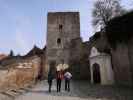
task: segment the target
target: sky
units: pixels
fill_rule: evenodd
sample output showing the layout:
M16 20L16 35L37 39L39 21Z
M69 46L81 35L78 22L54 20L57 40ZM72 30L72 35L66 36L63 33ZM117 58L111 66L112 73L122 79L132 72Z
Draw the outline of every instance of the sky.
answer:
M89 40L89 36L90 37L94 34L94 30L92 26L92 15L91 15L93 7L93 4L95 0L0 0L0 53L4 53L7 54L11 51L9 50L13 50L15 54L19 54L24 55L32 49L34 45L36 45L40 48L42 48L44 47L46 43L47 23L47 13L53 11L57 12L62 11L76 11L80 12L80 25L81 29L80 30L83 41L85 41ZM133 1L131 0L122 0L122 6L124 6L126 8L131 8L133 4Z

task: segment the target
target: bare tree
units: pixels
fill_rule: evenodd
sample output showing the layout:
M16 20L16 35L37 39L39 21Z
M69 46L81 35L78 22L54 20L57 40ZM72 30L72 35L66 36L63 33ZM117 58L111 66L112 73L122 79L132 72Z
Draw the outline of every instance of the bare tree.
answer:
M96 2L95 0L94 6L93 13L92 11L93 20L93 24L94 26L99 25L103 27L105 27L105 26L109 20L113 18L114 17L121 15L125 12L124 8L123 10L120 4L120 0L97 0Z

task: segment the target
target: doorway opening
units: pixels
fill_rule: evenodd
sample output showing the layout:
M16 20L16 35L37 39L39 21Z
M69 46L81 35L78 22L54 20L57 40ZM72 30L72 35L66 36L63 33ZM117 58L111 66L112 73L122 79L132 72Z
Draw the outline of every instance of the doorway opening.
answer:
M99 64L95 63L95 65L94 63L92 67L93 69L93 82L96 84L100 84L101 82L100 67Z
M49 71L53 72L51 73L55 75L56 73L56 62L55 61L51 61L50 64L50 65Z

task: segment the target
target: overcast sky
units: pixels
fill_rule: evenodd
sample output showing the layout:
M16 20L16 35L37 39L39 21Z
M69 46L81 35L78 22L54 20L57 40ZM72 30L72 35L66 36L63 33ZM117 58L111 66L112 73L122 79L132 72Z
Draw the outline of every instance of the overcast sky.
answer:
M16 53L14 54L25 54L35 45L36 45L41 48L43 48L46 43L46 33L47 17L47 13L51 11L57 11L55 12L62 11L79 11L80 13L81 34L81 36L85 42L86 41L94 34L91 21L92 21L92 19L91 14L93 6L93 1L95 0L0 0L0 47L0 53L4 53L8 54L11 49ZM131 0L123 0L122 5L126 8L131 8L133 4L133 1Z

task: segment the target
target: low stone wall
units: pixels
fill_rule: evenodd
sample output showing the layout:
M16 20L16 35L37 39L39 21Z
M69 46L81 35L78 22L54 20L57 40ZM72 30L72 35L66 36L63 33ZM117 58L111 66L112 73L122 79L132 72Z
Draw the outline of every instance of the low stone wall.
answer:
M23 88L34 83L35 83L37 77L38 77L40 66L40 58L38 57L32 57L34 58L30 58L21 62L19 62L19 64L10 65L12 66L8 69L0 70L0 90L4 91L7 90L12 89L16 89Z

